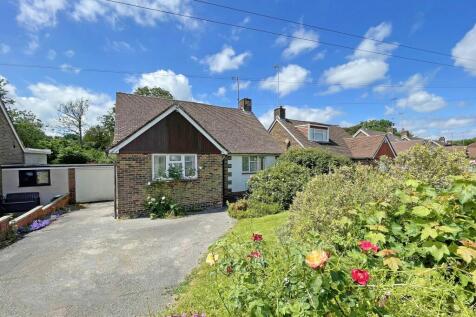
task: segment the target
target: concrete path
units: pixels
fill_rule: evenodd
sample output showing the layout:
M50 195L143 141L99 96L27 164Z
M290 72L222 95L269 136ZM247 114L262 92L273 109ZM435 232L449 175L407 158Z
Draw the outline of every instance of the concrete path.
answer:
M145 316L156 313L172 300L172 290L188 275L209 246L232 226L233 222L225 212L201 213L178 219L168 220L152 220L147 219L113 220L113 207L111 203L89 204L87 208L64 215L51 225L41 230L29 234L23 239L0 251L0 316Z

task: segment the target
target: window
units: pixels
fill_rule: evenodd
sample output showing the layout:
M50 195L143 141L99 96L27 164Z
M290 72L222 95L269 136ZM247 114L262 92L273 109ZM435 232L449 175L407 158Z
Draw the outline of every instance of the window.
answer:
M20 170L19 173L19 186L22 187L47 186L51 185L50 178L50 170Z
M316 128L310 127L309 130L309 138L311 141L322 142L329 142L328 129L326 128Z
M255 173L261 169L262 169L263 163L263 159L262 157L254 156L242 156L242 172L245 173Z
M193 154L153 154L153 179L165 179L169 178L169 171L177 172L181 174L182 178L197 178L197 155Z

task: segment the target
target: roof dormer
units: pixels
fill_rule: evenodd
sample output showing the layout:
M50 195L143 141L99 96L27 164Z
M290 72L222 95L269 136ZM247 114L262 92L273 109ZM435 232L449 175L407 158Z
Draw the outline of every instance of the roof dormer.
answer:
M323 126L309 125L308 132L308 139L315 142L322 143L328 143L329 141L329 127L325 126Z

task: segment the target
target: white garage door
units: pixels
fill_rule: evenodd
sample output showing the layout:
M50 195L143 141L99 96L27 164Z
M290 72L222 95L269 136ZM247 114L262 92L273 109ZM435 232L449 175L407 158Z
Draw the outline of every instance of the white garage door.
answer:
M79 203L91 202L108 201L114 200L114 166L93 166L89 167L85 166L86 167L77 167L75 171L76 185L76 201Z

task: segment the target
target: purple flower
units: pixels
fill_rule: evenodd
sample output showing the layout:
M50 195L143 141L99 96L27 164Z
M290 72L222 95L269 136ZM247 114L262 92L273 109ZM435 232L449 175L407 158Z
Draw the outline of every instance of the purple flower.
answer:
M41 229L49 225L51 222L51 221L47 219L45 220L36 220L32 223L29 228L31 232L32 231L33 231Z

